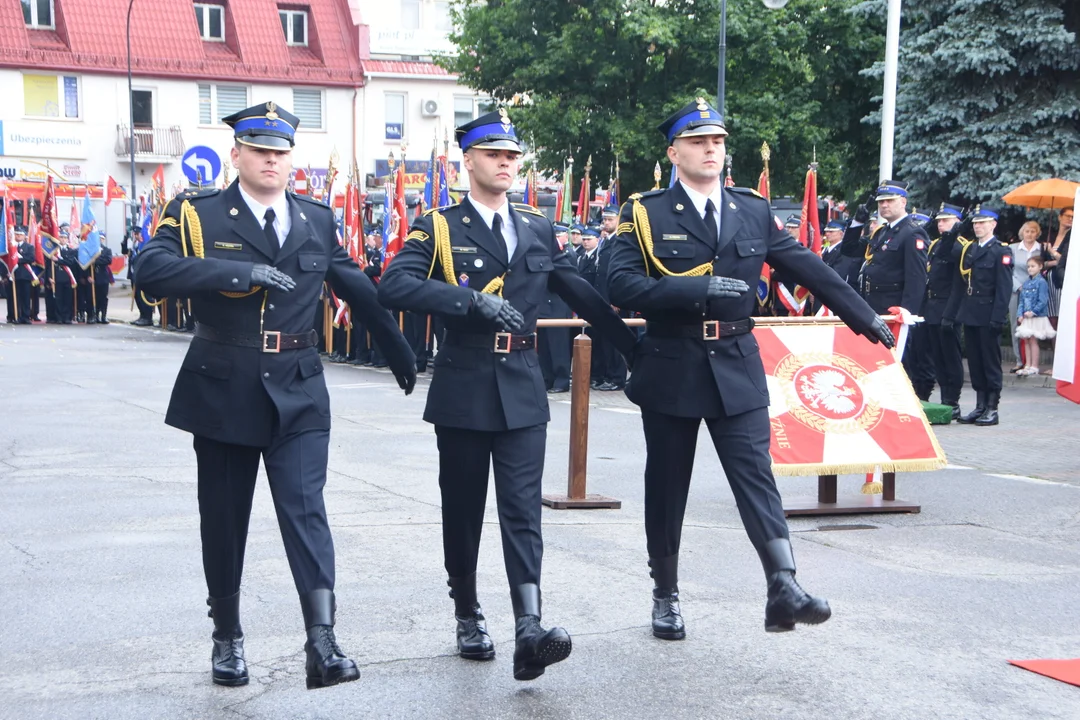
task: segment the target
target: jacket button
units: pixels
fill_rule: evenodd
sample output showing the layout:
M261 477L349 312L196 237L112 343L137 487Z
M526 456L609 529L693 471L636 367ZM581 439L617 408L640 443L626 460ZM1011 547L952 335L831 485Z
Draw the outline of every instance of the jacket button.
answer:
M268 310L273 311L275 308L274 304L269 304L268 306Z
M204 365L203 365L199 367L202 370L206 370L206 366Z
M711 356L715 356L715 351L711 350L710 349L710 354Z
M239 282L238 278L233 278L231 282L234 285L238 285L239 283Z
M678 251L677 250L673 250L672 253L674 255L678 255Z
M455 305L456 308L458 308L462 307L462 303L460 302L456 302Z
M504 363L507 362L507 358L506 357L502 357L501 359L500 357L500 362Z
M270 373L268 372L264 372L263 376L264 378L268 378L270 377Z

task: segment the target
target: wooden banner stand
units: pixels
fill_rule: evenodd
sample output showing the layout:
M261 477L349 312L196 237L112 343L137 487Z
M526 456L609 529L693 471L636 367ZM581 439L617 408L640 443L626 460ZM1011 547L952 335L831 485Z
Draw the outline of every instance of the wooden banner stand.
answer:
M566 495L542 495L542 504L555 509L621 509L621 500L586 492L586 481L591 363L591 340L583 331L573 340L571 395L571 424L569 456L568 490ZM543 327L583 326L581 321L540 320L537 325Z
M784 502L784 512L786 517L852 514L903 513L921 513L921 506L904 500L895 500L895 472L884 472L882 476L883 493L879 494L857 495L838 502L837 495L837 475L818 475L818 493L816 501L796 499Z

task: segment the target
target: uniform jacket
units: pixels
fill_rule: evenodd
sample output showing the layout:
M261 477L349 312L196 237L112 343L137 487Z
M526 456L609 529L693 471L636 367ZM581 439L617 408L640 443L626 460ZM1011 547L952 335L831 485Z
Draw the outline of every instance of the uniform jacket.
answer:
M40 278L41 272L33 269L35 254L33 245L27 242L20 242L18 248L19 261L14 270L14 280L29 282L33 281L35 274Z
M170 202L155 235L139 254L138 286L158 297L190 297L197 322L227 332L257 335L261 330L295 334L309 332L325 279L378 340L392 367L406 369L416 361L390 313L378 305L375 287L336 241L332 212L327 206L302 196L288 195L292 229L281 248L271 245L234 183L226 189L185 193ZM274 436L330 427L329 398L317 349L312 347L273 354L258 349L222 344L195 337L178 373L165 422L186 431L228 443L266 447ZM292 293L250 286L251 271L256 262L274 266L297 281ZM194 256L190 222L184 218L185 247L181 245L180 225L182 205L187 203L201 225L204 258Z
M597 278L595 286L605 300L610 301L609 281L610 271L610 260L614 244L614 234L603 240L596 253L597 259Z
M597 288L599 277L599 250L593 252L591 256L584 251L577 257L577 269L582 278L586 280L593 288Z
M414 222L404 247L384 269L378 296L385 306L444 316L448 336L433 362L434 369L424 419L432 424L484 431L496 431L534 426L550 420L546 390L535 349L496 355L491 348L454 345L453 333L495 334L492 325L469 313L473 291L481 291L493 280L503 276L502 296L525 317L520 334L535 333L536 321L550 291L559 295L579 314L613 342L621 352L630 353L636 337L578 273L570 258L559 249L550 220L526 205L511 204L510 213L519 240L516 251L511 259L467 198L460 204L427 212ZM449 239L442 245L435 230L436 216L445 220Z
M706 225L679 182L673 188L645 193L638 200L648 219L651 254L638 238L646 233L634 211L634 199L623 206L610 269L611 300L617 307L639 311L648 321L661 324L699 326L703 320L739 321L748 319L756 304L755 289L764 261L807 287L858 333L871 327L875 313L834 271L777 225L766 200L749 189L724 187L719 240L710 237ZM661 338L647 332L637 349L633 371L627 390L629 399L643 408L681 417L716 417L739 414L769 405L769 397L757 339L750 333L725 337L712 341L694 338ZM672 273L685 273L706 264L715 274L744 280L751 289L736 299L706 300L709 276L669 276L658 270L657 260Z
M957 261L953 256L952 249L956 241L957 230L954 230L930 241L927 256L928 272L926 294L921 312L925 323L937 325L946 320L955 320L956 311L959 305L960 295L966 288L961 284L957 266Z
M1003 325L1007 322L1009 301L1012 293L1012 254L1008 246L992 237L985 247L979 247L978 240L955 243L952 248L952 254L958 265L963 283L960 290L960 298L956 315L956 323L977 327L988 327L992 325Z
M930 242L925 231L908 214L894 226L888 224L881 226L869 241L861 237L862 226L849 226L842 241L842 252L847 256L864 258L862 295L877 313L887 313L889 307L899 305L915 315L920 314L927 281L927 250Z
M858 278L863 262L862 258L851 257L844 255L840 243L835 243L822 254L822 260L853 288L858 292Z

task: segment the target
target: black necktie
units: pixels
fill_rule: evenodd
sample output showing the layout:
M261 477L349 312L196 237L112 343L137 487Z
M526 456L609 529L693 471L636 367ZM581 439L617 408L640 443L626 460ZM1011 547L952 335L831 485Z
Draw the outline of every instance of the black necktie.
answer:
M276 250L280 248L280 242L276 231L274 227L274 222L277 217L273 208L266 209L264 217L265 223L263 228L264 234L272 249Z
M495 213L492 224L492 232L498 244L503 250L509 262L508 249L502 232L503 220L501 214Z
M708 199L705 206L705 211L704 222L711 234L711 238L714 242L718 241L718 228L715 217L715 206L710 198Z

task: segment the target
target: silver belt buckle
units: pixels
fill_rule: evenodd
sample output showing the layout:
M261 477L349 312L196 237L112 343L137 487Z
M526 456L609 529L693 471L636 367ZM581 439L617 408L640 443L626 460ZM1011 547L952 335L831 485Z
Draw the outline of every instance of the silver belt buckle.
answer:
M280 353L281 349L281 331L264 331L262 334L262 344L261 351L265 353ZM273 342L271 345L271 339Z
M512 334L508 332L496 332L495 337L493 351L498 354L509 354L511 351L511 346Z
M704 321L702 325L703 329L703 339L706 341L716 340L720 339L720 334L719 321L711 320L707 321Z

